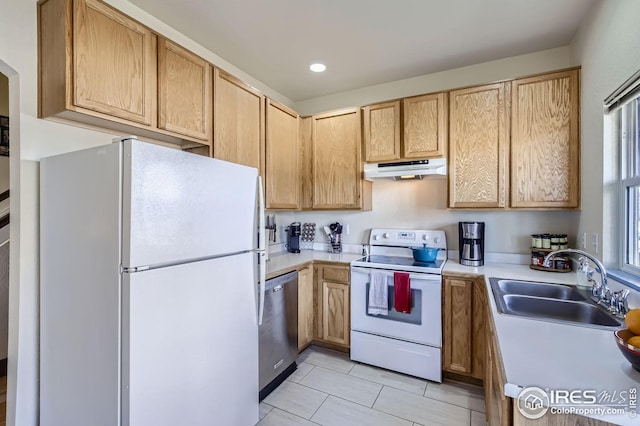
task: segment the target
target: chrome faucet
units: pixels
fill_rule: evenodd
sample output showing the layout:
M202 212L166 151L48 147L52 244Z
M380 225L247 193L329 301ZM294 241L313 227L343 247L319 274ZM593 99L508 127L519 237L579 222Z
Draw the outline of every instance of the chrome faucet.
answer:
M592 261L598 269L601 276L600 284L594 279L591 292L593 300L607 308L611 312L617 316L623 318L629 310L627 302L627 297L630 291L626 289L615 292L612 292L607 285L607 281L606 270L603 264L599 260L588 253L577 249L563 249L548 253L543 260L543 266L550 267L550 259L554 256L561 253L574 253L585 257Z

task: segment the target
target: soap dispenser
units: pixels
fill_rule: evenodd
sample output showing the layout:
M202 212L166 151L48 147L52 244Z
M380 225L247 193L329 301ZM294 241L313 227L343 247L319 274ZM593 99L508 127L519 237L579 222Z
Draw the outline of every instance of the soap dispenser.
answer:
M579 263L577 274L577 287L581 289L587 289L590 287L589 276L589 265L588 261L586 257L580 257L578 261Z

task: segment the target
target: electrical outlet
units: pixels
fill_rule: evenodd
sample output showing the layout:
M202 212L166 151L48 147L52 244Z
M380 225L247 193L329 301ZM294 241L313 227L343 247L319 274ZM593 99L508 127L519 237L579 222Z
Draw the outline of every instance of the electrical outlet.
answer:
M587 232L583 232L581 239L581 249L586 250L587 248Z
M597 232L592 234L592 247L593 247L596 254L599 254L599 235Z

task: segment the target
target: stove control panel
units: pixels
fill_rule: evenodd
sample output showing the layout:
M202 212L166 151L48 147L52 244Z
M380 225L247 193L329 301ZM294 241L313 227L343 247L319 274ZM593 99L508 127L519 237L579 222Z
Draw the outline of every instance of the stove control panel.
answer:
M445 232L440 230L415 230L393 229L387 229L373 228L370 232L370 237L369 241L370 245L378 246L401 247L421 247L426 244L429 247L435 247L445 249L447 248Z

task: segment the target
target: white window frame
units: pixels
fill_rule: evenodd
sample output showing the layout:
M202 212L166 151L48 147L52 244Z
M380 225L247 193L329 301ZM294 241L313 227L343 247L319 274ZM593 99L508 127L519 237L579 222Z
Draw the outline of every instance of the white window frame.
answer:
M640 241L636 238L640 235L638 221L640 217L636 217L631 227L630 208L637 206L638 200L632 200L628 196L631 188L640 186L640 164L638 148L638 105L640 101L640 94L624 103L619 111L620 116L616 124L619 130L620 154L620 172L619 199L621 203L621 210L620 261L620 269L633 275L640 276L640 261L635 265L629 262L632 256L638 256ZM630 239L635 237L634 242ZM635 215L640 216L636 211ZM636 202L630 204L630 201Z

